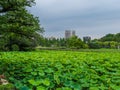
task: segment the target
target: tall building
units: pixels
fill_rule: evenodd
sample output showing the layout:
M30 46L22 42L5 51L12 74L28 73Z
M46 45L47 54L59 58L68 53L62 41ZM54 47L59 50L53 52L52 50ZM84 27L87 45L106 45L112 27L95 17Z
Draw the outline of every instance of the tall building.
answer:
M71 37L71 31L70 30L66 30L65 33L65 37L66 39Z
M75 36L75 31L72 31L72 36Z
M65 32L65 37L66 39L72 37L70 36L75 36L75 31L67 30Z

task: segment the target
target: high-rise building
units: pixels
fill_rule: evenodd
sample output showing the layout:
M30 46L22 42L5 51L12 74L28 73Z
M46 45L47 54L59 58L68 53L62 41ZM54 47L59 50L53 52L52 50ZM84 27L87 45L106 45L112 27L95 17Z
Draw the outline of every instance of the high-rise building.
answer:
M75 31L67 30L65 32L65 37L66 39L72 37L70 36L75 36Z
M75 36L75 31L72 31L72 36Z
M65 37L66 39L71 37L71 31L70 30L66 30L65 33Z

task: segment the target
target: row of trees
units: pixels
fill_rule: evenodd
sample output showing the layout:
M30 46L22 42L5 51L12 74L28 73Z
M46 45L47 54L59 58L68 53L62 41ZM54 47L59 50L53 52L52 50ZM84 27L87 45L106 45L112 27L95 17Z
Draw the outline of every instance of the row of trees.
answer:
M56 39L54 38L50 39L42 37L41 34L42 32L43 34L44 30L39 23L39 21L38 17L33 16L30 12L27 11L26 7L30 7L35 4L35 0L0 0L0 50L8 51L17 50L23 51L30 50L34 49L36 46L50 47L54 47L71 48L79 49L82 48L91 48L95 49L102 48L119 48L120 44L120 33L114 34L108 34L105 36L99 39L95 39L90 41L83 41L79 38L76 36L71 37L67 39L62 38L60 39Z
M104 42L107 41L111 41L120 42L120 33L116 33L118 34L108 34L103 37L98 40Z
M111 41L107 41L103 42L99 41L90 41L92 42L88 43L89 48L96 49L105 48L114 49L118 49L120 47L120 43L119 42Z
M116 33L118 34L108 34L103 37L99 39L89 40L91 39L85 39L89 41L87 41L83 40L83 41L79 38L77 36L73 36L67 39L62 38L58 39L54 38L41 38L39 45L43 47L55 47L68 48L79 49L83 48L84 49L89 49L87 48L92 49L96 49L105 48L109 48L113 49L120 48L120 33Z
M120 33L116 33L118 34L108 34L99 39L95 39L90 42L89 45L91 48L112 48L113 49L118 48L119 50L120 46Z
M54 38L41 38L40 43L39 42L40 46L45 47L51 47L55 48L53 47L67 48L77 49L84 48L88 48L88 45L84 43L81 39L76 36L73 36L67 39L63 38L58 39Z
M37 44L38 46L38 40L41 36L40 33L42 33L44 31L43 28L40 27L39 21L37 17L35 17L27 11L26 7L30 7L35 4L35 0L0 0L0 50L4 50L8 51L15 50L29 50L33 49Z

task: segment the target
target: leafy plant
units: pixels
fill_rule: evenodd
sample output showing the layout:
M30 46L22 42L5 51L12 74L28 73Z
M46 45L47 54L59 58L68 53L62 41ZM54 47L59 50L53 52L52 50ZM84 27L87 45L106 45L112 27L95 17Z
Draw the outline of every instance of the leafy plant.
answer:
M5 74L11 84L12 83L19 90L119 90L120 86L120 53L118 52L108 52L86 52L58 51L42 51L38 52L0 52L0 72Z

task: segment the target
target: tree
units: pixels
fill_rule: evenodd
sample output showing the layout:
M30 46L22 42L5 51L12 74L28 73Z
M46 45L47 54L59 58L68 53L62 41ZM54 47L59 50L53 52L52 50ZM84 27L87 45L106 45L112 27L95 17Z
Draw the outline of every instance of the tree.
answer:
M120 33L116 33L118 34L115 34L114 41L119 42L120 44Z
M90 43L88 43L89 48L92 49L98 49L102 48L102 44L98 39L94 39L93 41L92 39Z
M113 34L108 34L106 35L99 40L102 41L104 42L105 41L113 41L115 35Z
M69 48L73 48L78 49L83 48L83 43L81 39L76 36L73 36L67 39L67 45Z
M25 6L29 6L30 8L34 3L35 5L35 0L0 0L0 13L4 13L10 11L20 10L21 8L25 8Z
M40 33L42 33L44 31L43 28L40 27L39 21L37 17L35 17L27 11L25 7L27 6L31 6L34 2L34 0L8 0L4 1L5 0L1 1L0 2L0 13L1 11L0 18L0 34L2 38L3 39L7 42L4 45L4 49L8 50L12 50L14 48L12 47L17 45L19 48L19 50L25 50L32 49L37 45L37 41L38 39L36 38L40 38Z
M117 42L113 41L111 41L110 44L110 48L114 49L117 48L118 44Z

